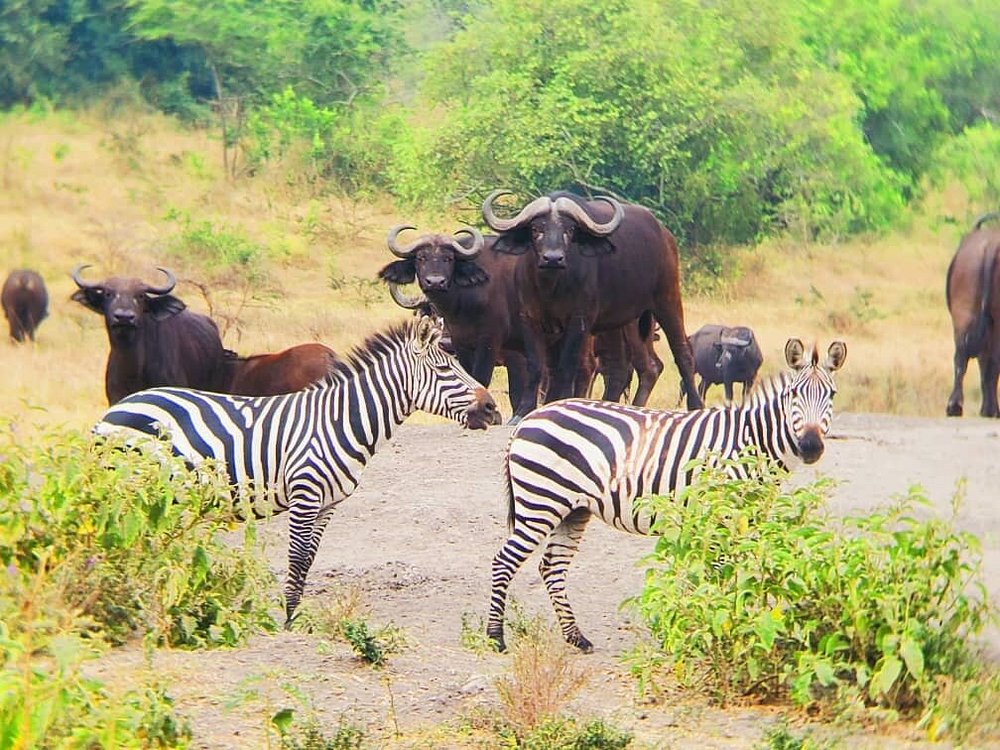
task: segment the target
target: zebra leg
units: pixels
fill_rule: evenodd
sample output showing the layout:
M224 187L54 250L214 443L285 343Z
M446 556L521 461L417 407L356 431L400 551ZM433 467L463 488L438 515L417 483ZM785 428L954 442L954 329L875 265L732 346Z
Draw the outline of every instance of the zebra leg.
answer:
M591 516L590 509L578 508L566 516L550 536L539 565L539 569L555 611L565 640L587 654L593 650L593 645L579 630L565 591L567 570L578 549L587 524Z
M289 529L288 569L285 587L286 617L285 627L288 628L293 621L295 612L300 602L307 574L314 560L323 533L331 518L331 512L335 506L331 504L317 511L320 502L309 503L308 509L295 512L296 505L289 504L293 509L290 516Z
M503 629L507 594L512 579L525 561L547 536L551 529L534 530L516 521L509 537L504 543L493 559L491 574L491 595L487 626L487 635L493 642L498 652L506 651Z

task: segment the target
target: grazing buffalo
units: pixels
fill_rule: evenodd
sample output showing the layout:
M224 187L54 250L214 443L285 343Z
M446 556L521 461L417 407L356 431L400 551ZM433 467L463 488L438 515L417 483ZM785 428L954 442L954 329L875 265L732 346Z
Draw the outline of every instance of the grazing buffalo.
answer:
M623 327L649 309L663 330L686 388L689 409L703 406L694 384L694 362L685 330L679 282L679 260L675 239L646 208L603 197L591 202L562 191L538 198L523 207L514 218L502 219L495 214L493 202L506 191L496 190L485 199L482 212L487 225L500 235L494 245L495 251L524 257L516 267L516 284L520 298L529 360L529 382L514 417L520 419L536 407L536 387L546 363L551 372L546 402L573 396L587 336Z
M226 358L227 377L224 391L235 395L256 396L278 395L298 391L326 377L338 358L333 350L321 343L307 343L288 348L278 353L253 355L245 357L231 355Z
M978 357L982 395L981 415L987 417L1000 417L997 389L1000 372L1000 256L1000 228L984 228L983 224L999 216L989 213L976 221L971 232L963 237L947 271L946 290L947 305L952 319L955 345L954 364L954 386L947 403L946 412L948 416L961 416L963 412L963 381L969 358Z
M80 265L71 274L78 288L71 298L104 317L110 344L105 383L108 402L113 405L131 393L157 386L179 386L219 392L224 390L227 376L226 357L216 323L206 316L188 311L181 300L170 294L176 283L174 275L166 269L159 269L168 277L164 286L154 287L136 278L112 277L100 282L83 281L79 273L88 266Z
M745 402L748 391L752 388L763 360L763 356L752 330L746 327L731 327L709 324L697 330L690 338L696 370L701 379L698 386L700 395L704 401L709 385L718 384L724 385L726 405L730 405L734 397L734 383L743 383L742 397ZM683 397L683 383L681 391Z
M520 400L526 371L519 299L514 282L514 271L519 259L512 255L494 252L495 237L485 237L474 229L463 229L453 235L423 234L404 246L399 245L398 236L404 231L415 227L400 225L390 231L387 238L388 249L398 258L380 270L379 278L388 283L392 298L404 308L427 310L428 306L443 319L451 347L464 368L481 384L488 388L497 362L506 364L512 403ZM399 292L398 285L418 282L422 293L421 297L409 298Z
M35 340L35 331L48 312L48 295L43 279L37 272L30 270L15 270L9 275L4 284L0 298L4 313L9 323L9 332L12 339L22 343L26 337Z

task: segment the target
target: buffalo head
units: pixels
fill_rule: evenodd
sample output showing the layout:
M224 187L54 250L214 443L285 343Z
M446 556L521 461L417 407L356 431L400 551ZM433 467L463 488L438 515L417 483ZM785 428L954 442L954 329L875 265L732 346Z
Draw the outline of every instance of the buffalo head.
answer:
M395 301L403 307L413 310L425 301L421 298L413 299L401 296L396 286L417 281L424 294L446 293L452 286L465 287L481 285L488 280L488 275L475 260L483 249L484 241L482 234L473 228L461 229L453 235L424 234L403 247L396 241L401 232L415 227L400 224L390 231L387 240L388 249L400 259L385 266L379 273L379 278L389 283L391 293Z
M504 190L495 190L484 201L482 212L487 225L502 235L496 244L496 250L521 254L530 248L535 254L538 267L542 269L561 269L567 267L567 256L571 245L576 244L584 255L596 255L612 252L613 248L606 238L618 228L624 216L624 210L620 202L610 197L600 197L595 199L607 203L614 212L609 221L601 222L591 215L592 209L581 197L562 192L540 197L529 203L512 219L500 219L495 212L492 204L501 195L510 193Z
M91 310L104 316L109 336L115 341L126 343L132 341L141 327L145 316L150 316L155 320L162 320L185 310L185 304L171 293L177 281L169 270L157 268L167 276L166 284L157 288L136 278L111 277L101 282L89 282L82 279L79 273L88 266L80 264L70 274L79 289L70 297Z

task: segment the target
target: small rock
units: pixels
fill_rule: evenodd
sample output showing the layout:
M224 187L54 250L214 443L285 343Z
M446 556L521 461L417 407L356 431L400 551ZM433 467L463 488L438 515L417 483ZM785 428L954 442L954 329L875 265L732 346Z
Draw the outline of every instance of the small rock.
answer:
M466 682L460 689L460 693L464 695L471 695L483 692L489 688L489 681L484 675L475 675Z

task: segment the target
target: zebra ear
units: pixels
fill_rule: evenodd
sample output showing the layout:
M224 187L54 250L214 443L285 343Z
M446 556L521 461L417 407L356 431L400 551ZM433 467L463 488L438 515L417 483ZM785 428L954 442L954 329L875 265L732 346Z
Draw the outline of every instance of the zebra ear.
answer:
M833 341L828 350L827 357L824 363L824 368L832 372L840 369L843 365L846 359L847 351L846 343L842 341Z
M418 353L424 353L440 336L442 332L432 317L421 315L417 322L414 340L414 350Z
M791 338L786 342L785 349L785 357L788 364L792 369L800 369L805 365L804 358L805 349L801 340L797 338Z

